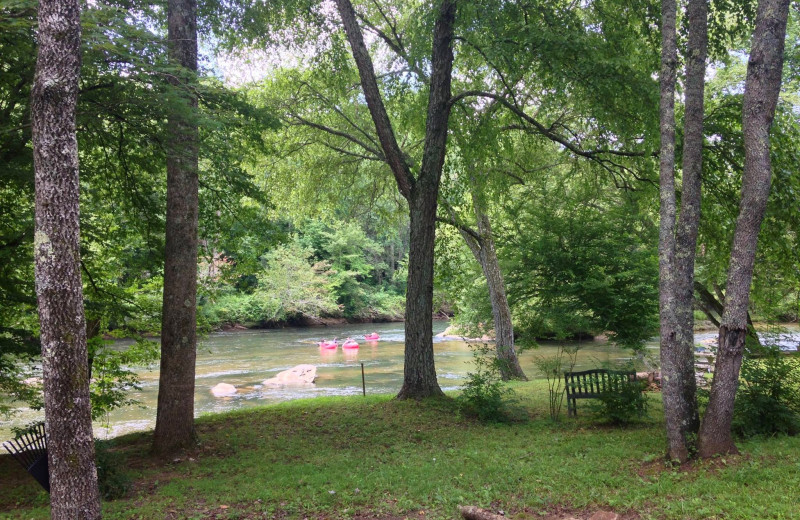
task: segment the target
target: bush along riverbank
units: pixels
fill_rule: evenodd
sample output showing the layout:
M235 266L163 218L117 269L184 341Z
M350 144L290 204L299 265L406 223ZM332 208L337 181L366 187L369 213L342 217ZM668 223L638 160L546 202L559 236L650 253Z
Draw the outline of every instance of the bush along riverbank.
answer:
M381 246L356 225L344 225L332 228L309 224L302 234L291 235L259 257L259 262L239 261L221 254L213 265L214 269L201 269L201 296L198 302L198 319L205 327L218 328L225 324L242 324L259 326L306 325L337 319L354 322L403 320L407 271L403 267L404 255L387 254Z
M725 519L798 518L796 491L800 486L800 438L783 436L746 440L739 444L743 454L679 467L666 466L663 461L665 443L659 393L647 394L650 415L624 428L595 421L579 403L579 417L551 421L545 381L512 384L519 409L512 422L485 424L463 415L458 400L396 401L390 396L319 398L199 418L197 424L200 444L180 457L163 462L149 456L150 433L122 436L105 448L104 463L118 470L115 480L123 497L104 503L104 519L202 518L227 519L279 518L457 519L459 505L474 505L516 519L594 518L600 511L609 514L602 518ZM12 519L48 518L47 495L8 457L0 457L0 517Z

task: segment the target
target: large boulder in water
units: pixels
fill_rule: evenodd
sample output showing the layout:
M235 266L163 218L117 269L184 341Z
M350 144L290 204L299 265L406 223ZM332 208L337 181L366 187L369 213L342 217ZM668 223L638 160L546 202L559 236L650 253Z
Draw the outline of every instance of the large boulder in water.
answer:
M316 366L308 364L302 364L281 372L274 377L263 381L263 385L268 386L297 385L313 384L316 378Z
M224 383L220 383L211 388L211 393L216 397L227 397L231 396L236 395L237 391L236 387L230 384Z

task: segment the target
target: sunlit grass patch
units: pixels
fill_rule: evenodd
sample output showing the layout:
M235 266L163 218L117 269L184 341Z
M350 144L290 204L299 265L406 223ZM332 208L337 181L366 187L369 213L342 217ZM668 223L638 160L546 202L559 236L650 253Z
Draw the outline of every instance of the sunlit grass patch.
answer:
M508 517L538 518L538 512L568 510L574 513L608 509L645 518L797 518L796 489L800 489L800 439L783 437L742 442L743 456L672 469L661 462L665 444L659 394L648 394L651 404L649 420L629 428L597 426L579 406L579 417L555 423L549 419L546 384L542 381L512 384L530 419L525 422L485 425L460 415L455 400L397 401L388 396L334 397L297 401L199 418L197 448L164 464L148 456L149 434L136 434L119 439L116 447L135 483L131 497L104 504L104 518L405 518L455 519L459 503L506 511ZM47 518L46 501L21 473L0 491L0 518Z

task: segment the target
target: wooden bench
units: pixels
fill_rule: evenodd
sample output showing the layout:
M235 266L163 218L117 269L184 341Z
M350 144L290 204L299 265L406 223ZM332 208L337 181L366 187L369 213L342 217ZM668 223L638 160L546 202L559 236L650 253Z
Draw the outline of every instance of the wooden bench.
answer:
M44 424L40 423L34 428L17 439L9 441L3 443L3 446L26 471L37 480L37 481L49 494L50 488L46 441Z
M568 409L568 416L577 416L576 399L595 399L600 397L604 392L617 390L624 384L628 384L637 380L636 372L632 371L620 371L604 369L594 369L578 372L565 372L565 386Z

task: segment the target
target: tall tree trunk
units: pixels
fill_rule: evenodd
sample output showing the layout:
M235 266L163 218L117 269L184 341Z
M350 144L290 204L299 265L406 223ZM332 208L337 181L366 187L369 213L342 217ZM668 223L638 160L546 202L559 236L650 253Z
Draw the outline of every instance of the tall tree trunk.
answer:
M731 425L740 369L748 326L747 312L759 230L765 211L771 183L770 143L769 135L779 96L783 63L783 55L789 5L789 0L759 0L756 23L748 65L743 104L743 127L745 154L740 210L735 230L726 289L725 306L719 333L719 345L709 404L705 414L698 438L699 455L704 458L737 451L731 435Z
M422 187L422 183L415 183L409 203L410 211L410 235L411 245L409 253L408 277L406 301L405 326L404 380L398 398L412 398L416 399L443 394L436 378L432 338L433 298L433 262L435 234L435 222L438 192L438 181L435 186Z
M39 45L31 104L35 181L35 232L34 243L35 277L41 333L46 429L51 490L51 518L97 519L101 517L91 418L86 330L80 269L79 170L75 117L80 71L80 6L77 0L40 0L38 9Z
M363 91L386 161L393 173L400 192L409 202L410 228L409 273L406 300L404 382L397 398L420 398L443 394L436 379L432 338L433 258L438 192L446 149L448 123L451 105L451 83L453 56L452 45L457 2L450 0L442 0L434 27L431 63L430 87L422 161L416 178L412 173L408 156L400 150L378 87L373 65L365 44L350 0L337 0L337 5L359 74Z
M195 439L194 420L194 400L196 345L196 309L198 230L198 132L194 114L198 100L185 83L192 84L197 70L197 49L196 0L168 0L168 41L170 58L186 72L172 80L174 87L181 93L186 105L173 107L167 117L170 133L167 160L167 207L164 286L162 317L160 374L156 424L153 446L154 453L169 454L193 444Z
M453 222L481 267L482 271L487 282L492 310L495 334L496 355L499 365L500 373L503 380L517 379L522 380L528 380L519 363L514 343L514 335L512 319L503 277L498 260L490 221L479 195L473 189L472 196L473 206L477 221L478 232Z
M699 422L695 393L693 346L693 285L695 254L700 215L700 199L703 135L703 105L707 36L707 0L690 0L688 7L689 35L685 96L686 100L683 158L683 179L680 218L675 218L677 209L674 178L675 154L674 96L677 64L677 51L675 21L677 8L674 0L663 0L662 7L661 138L660 178L661 182L661 217L659 246L662 388L668 444L667 458L683 462L689 458L692 450L691 440L697 430Z
M662 392L668 444L667 455L668 459L686 460L690 455L681 426L685 411L682 404L676 372L676 362L672 359L678 340L679 331L675 309L676 304L675 287L675 227L677 208L675 189L675 91L678 61L677 56L677 35L676 26L677 6L675 0L662 0L662 46L660 82L660 203L659 246L659 275L660 351L662 374Z

